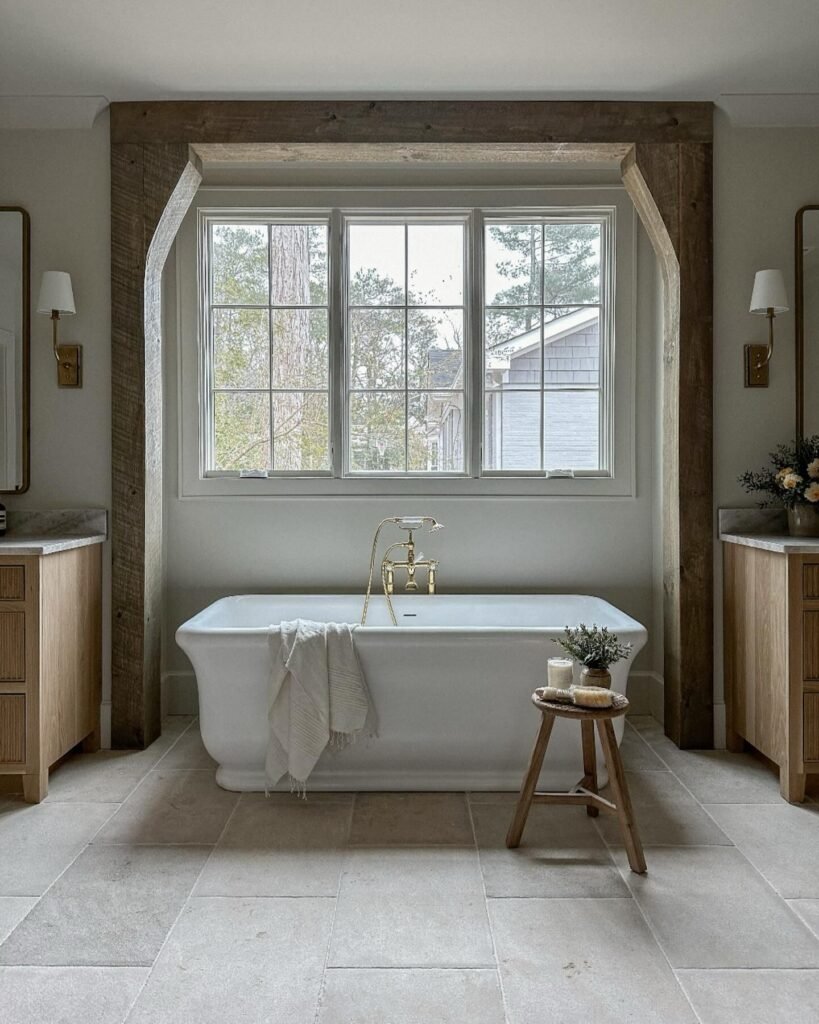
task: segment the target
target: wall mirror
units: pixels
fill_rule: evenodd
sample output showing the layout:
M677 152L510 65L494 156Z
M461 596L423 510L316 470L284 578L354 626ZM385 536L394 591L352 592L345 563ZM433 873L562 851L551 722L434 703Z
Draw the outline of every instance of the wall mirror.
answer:
M805 206L798 211L796 217L796 245L795 249L796 279L795 311L796 315L796 425L797 435L811 435L819 433L819 405L816 388L819 383L819 204Z
M30 270L29 259L30 227L28 213L19 207L0 207L0 493L19 493L27 490L29 482L29 413L30 309Z

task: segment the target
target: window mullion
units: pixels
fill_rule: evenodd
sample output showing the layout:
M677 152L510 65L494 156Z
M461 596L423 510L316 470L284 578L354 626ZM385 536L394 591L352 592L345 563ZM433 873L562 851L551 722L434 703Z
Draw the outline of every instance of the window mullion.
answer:
M346 248L344 242L343 218L339 209L333 209L330 216L328 247L328 303L329 330L330 434L332 475L337 478L344 476L344 453L348 396L347 389L345 330L346 313L345 308Z
M473 210L466 225L468 234L467 291L465 306L465 368L469 374L469 380L465 380L466 390L465 399L467 416L469 423L469 449L466 470L474 479L481 476L483 469L483 440L485 407L484 384L485 375L484 370L485 346L483 301L484 251L483 241L484 221L480 210Z

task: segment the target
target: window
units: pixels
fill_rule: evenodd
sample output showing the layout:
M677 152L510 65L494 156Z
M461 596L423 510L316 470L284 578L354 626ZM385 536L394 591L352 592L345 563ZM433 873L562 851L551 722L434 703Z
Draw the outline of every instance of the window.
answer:
M631 432L628 404L628 369L614 381L614 327L631 329L624 305L615 318L614 263L627 274L631 228L613 233L618 204L492 205L492 190L475 190L486 204L447 205L405 192L386 201L370 190L361 204L307 202L341 195L319 191L282 195L283 207L199 205L193 216L198 246L198 476L211 489L191 483L189 493L328 494L416 493L419 476L428 494L628 493ZM180 256L180 294L193 296ZM586 492L562 478L588 479ZM244 482L248 478L269 480L268 488ZM614 480L619 465L617 487L593 485ZM622 410L615 414L615 390Z

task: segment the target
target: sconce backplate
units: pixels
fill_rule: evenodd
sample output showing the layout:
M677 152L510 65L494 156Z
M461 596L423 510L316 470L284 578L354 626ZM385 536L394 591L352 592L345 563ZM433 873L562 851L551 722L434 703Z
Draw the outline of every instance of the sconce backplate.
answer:
M749 344L744 346L744 387L749 388L767 388L769 384L769 363L766 359L768 350L766 345Z
M82 345L57 345L58 367L58 387L63 388L82 388Z

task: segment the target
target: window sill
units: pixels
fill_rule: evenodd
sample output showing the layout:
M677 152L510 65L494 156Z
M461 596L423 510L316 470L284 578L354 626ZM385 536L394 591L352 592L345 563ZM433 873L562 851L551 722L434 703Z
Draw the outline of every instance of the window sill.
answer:
M580 476L573 478L560 478L492 476L478 479L461 477L432 478L428 477L350 477L341 479L324 476L305 477L241 478L234 476L220 476L187 480L180 494L180 499L247 498L362 498L367 497L516 498L633 498L634 494L630 478L608 476Z

